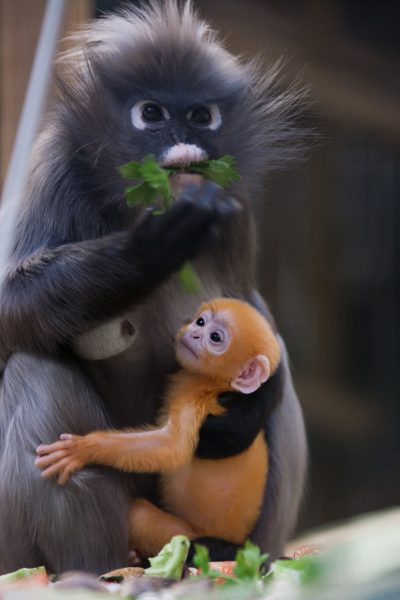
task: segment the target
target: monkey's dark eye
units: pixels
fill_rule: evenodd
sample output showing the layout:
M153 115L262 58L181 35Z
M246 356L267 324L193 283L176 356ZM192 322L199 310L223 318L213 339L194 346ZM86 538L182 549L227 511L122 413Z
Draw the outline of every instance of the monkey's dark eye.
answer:
M220 333L216 331L212 331L210 335L210 338L213 342L218 343L222 342L222 339Z
M209 110L205 107L198 107L191 110L188 114L189 120L197 124L202 125L209 125L212 118Z
M205 321L203 317L199 317L196 322L196 326L197 325L200 327L204 327L205 323Z
M154 102L148 101L138 101L131 109L131 120L134 127L140 130L144 130L154 124L156 124L170 118L168 111L162 106Z
M222 116L219 107L215 104L211 104L206 106L196 106L191 109L187 114L187 119L193 124L213 130L217 129L221 124L222 120Z
M162 108L158 104L152 103L148 103L143 106L142 111L143 121L150 123L158 122L164 120L164 116Z

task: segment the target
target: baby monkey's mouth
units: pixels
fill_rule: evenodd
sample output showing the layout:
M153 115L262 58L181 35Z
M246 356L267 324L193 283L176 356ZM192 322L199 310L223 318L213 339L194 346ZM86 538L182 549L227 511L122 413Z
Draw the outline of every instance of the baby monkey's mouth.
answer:
M192 354L197 358L198 358L198 356L196 352L194 350L189 342L183 337L180 339L180 343Z

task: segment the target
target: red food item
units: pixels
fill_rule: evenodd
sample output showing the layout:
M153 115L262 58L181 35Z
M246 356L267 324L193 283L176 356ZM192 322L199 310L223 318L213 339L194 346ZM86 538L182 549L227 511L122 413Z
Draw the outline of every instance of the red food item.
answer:
M212 561L208 564L211 570L220 572L222 576L223 575L231 577L234 577L234 570L236 566L236 561ZM225 580L222 578L217 578L213 581L217 584L223 584Z
M224 575L230 576L234 576L234 570L236 566L236 561L213 561L209 563L210 569L213 570L217 571Z

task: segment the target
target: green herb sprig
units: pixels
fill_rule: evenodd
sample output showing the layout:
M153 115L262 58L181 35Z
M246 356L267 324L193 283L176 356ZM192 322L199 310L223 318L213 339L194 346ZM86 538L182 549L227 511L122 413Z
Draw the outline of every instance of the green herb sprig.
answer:
M153 156L148 155L141 162L133 161L119 167L119 171L123 178L130 180L141 180L138 184L129 186L124 190L128 206L140 205L149 207L153 206L158 200L162 200L162 206L154 210L153 214L160 215L170 208L173 199L169 179L170 175L177 172L184 172L183 167L170 167L166 168L160 167ZM235 165L235 159L228 155L216 160L211 160L190 164L188 168L190 172L201 174L207 179L223 187L227 187L240 177ZM187 293L197 293L201 288L200 279L188 260L181 268L179 274L181 285Z
M144 571L146 575L157 577L169 577L180 580L182 576L184 565L186 561L190 545L189 539L183 535L175 535L161 550L155 557L149 558L149 561L151 566Z
M226 575L210 568L209 559L209 553L206 547L195 543L195 553L193 559L195 566L201 570L202 575L214 579L222 580L227 584L248 583L258 581L261 575L261 569L268 558L268 554L261 554L259 547L255 545L250 541L246 541L245 545L237 551L236 558L236 565L234 571L234 577Z

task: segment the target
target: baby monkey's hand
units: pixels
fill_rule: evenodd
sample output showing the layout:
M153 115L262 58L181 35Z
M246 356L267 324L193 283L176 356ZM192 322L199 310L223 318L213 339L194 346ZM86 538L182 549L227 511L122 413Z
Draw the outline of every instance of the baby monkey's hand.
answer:
M75 472L83 468L90 460L87 450L85 437L65 433L60 435L60 441L47 445L42 444L36 450L38 457L35 461L35 465L42 470L42 477L47 478L58 475L58 483L61 485L65 484L70 476Z

